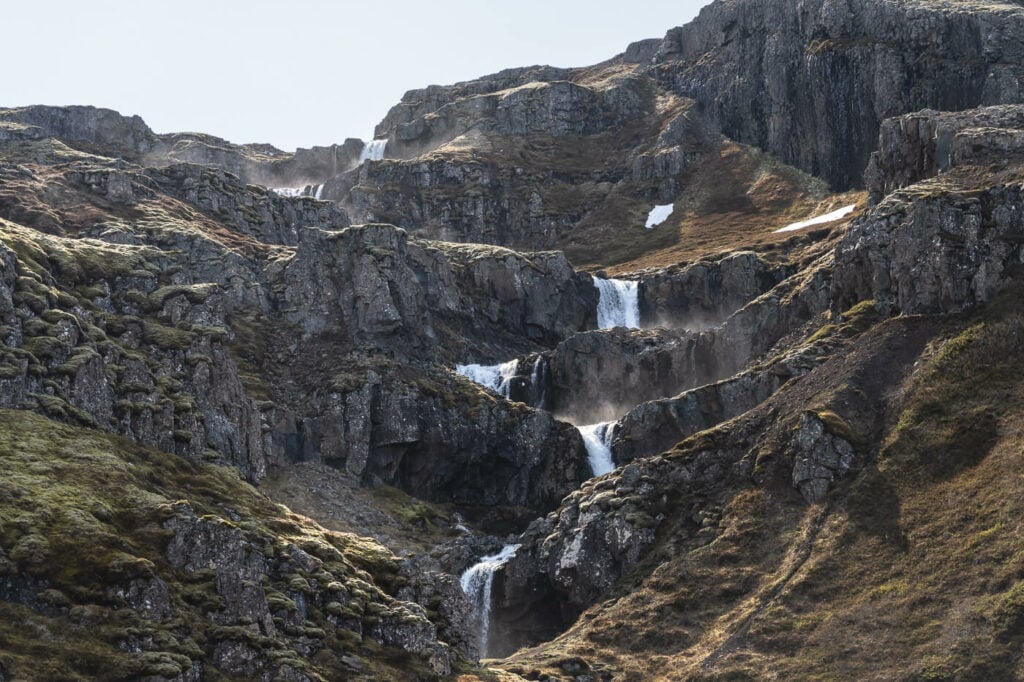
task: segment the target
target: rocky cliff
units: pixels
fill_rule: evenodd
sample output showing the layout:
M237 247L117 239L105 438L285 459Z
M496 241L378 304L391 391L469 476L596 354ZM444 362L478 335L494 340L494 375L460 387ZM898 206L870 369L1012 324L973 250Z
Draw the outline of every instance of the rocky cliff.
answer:
M1024 97L1024 13L1019 3L841 0L794 3L783 0L755 3L738 0L709 4L694 22L669 32L654 59L657 73L673 91L699 102L706 117L731 138L762 147L787 162L829 181L837 190L857 186L877 140L880 123L886 118L927 108L952 112L987 105L1021 102Z
M1021 287L1024 236L1021 2L718 0L690 24L590 68L517 68L463 83L411 91L382 119L372 150L359 140L292 153L189 133L156 135L138 118L89 107L29 107L0 113L0 679L551 679L1006 679L1021 677L1020 533Z

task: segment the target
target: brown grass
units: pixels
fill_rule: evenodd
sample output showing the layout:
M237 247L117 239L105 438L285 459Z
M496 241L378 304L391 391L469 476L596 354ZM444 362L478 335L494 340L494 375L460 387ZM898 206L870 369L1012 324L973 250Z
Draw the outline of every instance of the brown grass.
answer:
M511 670L556 672L559 659L580 655L594 671L605 670L624 680L747 679L837 680L842 679L1021 679L1020 649L1024 636L1024 395L1024 307L1018 286L975 315L961 319L905 318L882 323L807 377L786 387L764 405L726 427L732 448L750 438L765 476L760 485L741 481L728 491L680 490L681 497L708 495L701 508L723 510L712 543L703 545L685 533L685 522L667 521L647 562L563 636L546 645L517 654L502 664ZM808 506L795 494L787 477L792 465L785 452L792 417L810 404L832 412L855 432L863 467L840 484L824 504Z
M717 160L702 164L680 180L683 190L668 221L651 230L643 228L651 202L640 202L632 188L620 187L612 192L600 209L585 217L563 245L569 258L579 266L590 269L604 268L613 274L686 263L737 249L749 249L767 252L786 249L786 245L810 232L821 235L828 226L817 226L801 232L774 234L776 230L788 224L851 203L865 204L865 194L830 195L822 183L751 148L727 141L722 144ZM857 212L842 222L856 217Z

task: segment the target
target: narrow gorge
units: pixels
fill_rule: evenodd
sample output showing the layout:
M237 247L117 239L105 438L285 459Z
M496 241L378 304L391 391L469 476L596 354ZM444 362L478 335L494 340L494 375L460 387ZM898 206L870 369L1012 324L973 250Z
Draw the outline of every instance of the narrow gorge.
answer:
M587 68L526 67L406 93L366 139L291 152L194 133L156 133L139 117L87 106L0 108L0 680L407 680L591 682L793 679L1008 680L1024 677L1024 537L1019 528L1024 508L1024 3L1014 0L715 0L692 21Z

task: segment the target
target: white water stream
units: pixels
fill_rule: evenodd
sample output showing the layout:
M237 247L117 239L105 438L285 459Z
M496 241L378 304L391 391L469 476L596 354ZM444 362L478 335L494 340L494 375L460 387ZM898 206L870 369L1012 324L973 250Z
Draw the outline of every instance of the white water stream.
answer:
M307 185L302 187L284 188L271 188L272 191L281 196L288 197L313 197L319 200L323 192L324 184L319 184L315 185Z
M476 564L472 566L463 573L460 579L460 585L463 591L469 598L480 624L479 641L479 652L481 659L487 656L489 645L490 613L491 609L493 580L496 571L510 560L521 545L506 545L500 552L494 555L484 557Z
M606 279L594 277L594 283L600 294L597 311L599 329L605 329L616 327L639 328L639 315L638 282L628 280Z
M601 423L577 427L583 439L588 455L588 460L594 476L600 476L615 469L611 448L614 432L615 422L604 422Z
M490 366L477 364L457 365L455 372L507 398L510 393L510 381L516 374L518 367L518 359L514 359L505 363Z
M374 161L383 160L388 141L387 139L380 139L378 140L373 140L365 144L361 152L359 160L360 164L368 160Z

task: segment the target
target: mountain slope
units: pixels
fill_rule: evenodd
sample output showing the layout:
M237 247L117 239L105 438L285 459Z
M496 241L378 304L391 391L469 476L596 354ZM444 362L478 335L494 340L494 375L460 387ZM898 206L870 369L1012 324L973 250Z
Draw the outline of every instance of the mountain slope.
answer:
M0 679L552 679L1010 679L1021 676L1020 566L1021 267L1024 263L1024 9L1019 2L854 0L719 0L691 24L591 68L516 68L469 82L411 91L380 123L377 140L287 153L190 134L156 135L139 119L89 107L29 107L0 113ZM478 594L459 580L470 566L487 578ZM652 208L670 216L647 228Z

